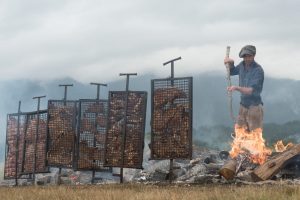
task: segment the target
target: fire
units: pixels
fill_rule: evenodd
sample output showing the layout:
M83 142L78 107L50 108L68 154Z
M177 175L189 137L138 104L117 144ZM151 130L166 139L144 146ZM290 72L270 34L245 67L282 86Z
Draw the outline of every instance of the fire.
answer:
M284 145L282 140L279 140L279 142L278 140L274 146L276 152L282 152L295 145L292 143L291 142L286 145Z
M232 148L230 152L229 151L231 158L235 158L240 154L247 154L253 163L262 164L266 161L267 157L272 153L271 149L267 148L265 145L265 141L262 136L262 129L258 128L250 132L245 129L247 128L236 125L235 126L235 137L233 143L231 144Z

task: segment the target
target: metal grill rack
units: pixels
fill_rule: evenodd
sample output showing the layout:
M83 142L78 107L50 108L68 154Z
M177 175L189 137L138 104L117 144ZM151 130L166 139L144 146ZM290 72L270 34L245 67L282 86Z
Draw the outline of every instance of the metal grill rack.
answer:
M142 168L145 127L146 106L147 100L147 92L141 91L129 91L129 76L138 74L134 73L129 73L125 74L121 73L120 76L127 76L126 81L126 91L109 91L108 108L109 111L108 116L108 120L105 149L105 166L112 167L120 167L120 174L113 174L120 177L120 182L123 183L123 168Z
M33 182L35 179L35 173L48 173L49 171L46 165L46 150L47 110L39 110L39 103L38 106L38 110L34 112L21 112L20 110L21 102L19 102L19 112L17 113L7 115L7 122L6 145L6 153L5 160L4 179L15 179L15 184L18 185L18 179L29 179L33 178Z
M47 110L42 110L38 112L40 113L35 112L27 113L26 116L26 125L24 128L24 142L23 146L24 148L23 152L22 169L22 174L45 173L50 172L46 166L46 150L47 128ZM38 130L36 129L38 125Z
M164 66L170 64L171 66L171 74L170 78L164 79L157 79L151 80L151 95L152 93L151 102L152 107L151 114L151 142L149 146L151 150L151 159L155 159L159 160L164 159L170 159L169 183L173 178L173 159L192 159L192 92L192 77L180 78L174 78L174 62L182 59L179 57L163 63Z
M5 158L4 173L4 179L16 179L20 178L21 174L23 156L24 142L25 129L24 129L26 121L26 115L18 113L13 113L15 114L8 114L7 117L6 138Z
M48 100L48 132L47 155L47 165L52 167L67 168L72 168L74 165L75 142L76 132L76 121L77 105L78 105L77 101L55 100Z
M192 80L191 76L186 78L181 78L155 79L151 81L152 106L151 131L151 159L161 160L162 159L191 159L192 155Z
M79 123L78 130L79 128L77 139L78 137L78 147L77 156L78 154L77 163L77 170L109 171L110 169L103 166L104 162L104 154L106 130L107 116L107 110L108 104L107 100L101 100L89 99L91 100L85 99L87 100L79 100Z
M106 159L105 161L107 166L115 167L134 168L142 169L143 155L144 139L145 121L146 111L147 93L145 92L132 91L128 92L127 114L125 114L126 110L126 101L127 93L122 91L109 91L109 115L107 136L106 147ZM125 122L125 116L127 116L126 123L126 136L124 139L122 131L124 130ZM125 145L124 152L124 156L122 159L122 146L123 142Z

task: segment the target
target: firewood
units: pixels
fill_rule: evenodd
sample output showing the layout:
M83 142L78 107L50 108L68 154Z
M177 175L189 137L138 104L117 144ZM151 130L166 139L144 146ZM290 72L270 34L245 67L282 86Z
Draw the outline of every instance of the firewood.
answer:
M288 160L294 157L299 154L300 154L300 144L298 144L277 155L270 159L262 165L256 168L251 175L255 181L262 181L270 179L278 173L284 166Z
M229 160L221 169L220 168L219 174L225 178L227 180L232 180L235 176L236 172L236 168L238 164L236 160L234 159Z

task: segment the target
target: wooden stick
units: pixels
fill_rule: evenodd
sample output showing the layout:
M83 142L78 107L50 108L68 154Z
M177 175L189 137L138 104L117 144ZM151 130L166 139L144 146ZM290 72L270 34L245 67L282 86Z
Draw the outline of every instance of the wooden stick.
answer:
M230 116L233 121L235 122L235 118L233 113L232 98L232 92L227 91L228 97L228 104L230 112ZM228 87L232 86L230 75L230 64L228 63L226 63L227 77L227 83ZM226 51L226 58L229 58L230 50L230 46L227 46Z

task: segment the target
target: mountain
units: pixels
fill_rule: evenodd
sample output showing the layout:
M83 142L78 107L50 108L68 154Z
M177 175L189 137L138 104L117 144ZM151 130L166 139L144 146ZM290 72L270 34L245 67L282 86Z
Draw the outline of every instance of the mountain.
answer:
M84 84L70 78L47 81L34 81L26 80L0 81L0 92L1 96L0 109L0 134L1 138L0 143L1 147L0 152L0 160L3 160L6 129L6 117L7 113L17 113L18 101L22 100L22 111L31 111L36 110L37 102L31 98L35 96L47 95L47 99L42 99L41 105L41 109L47 108L47 100L52 99L63 99L63 88L59 88L57 84L73 83L74 87L68 89L68 99L74 100L82 98L96 98L96 87L89 84ZM218 126L231 127L233 125L229 115L228 100L226 92L226 79L224 74L213 72L193 75L193 116L194 140L206 141L208 138L218 145L218 137L214 138L212 134L200 134L198 130L208 130L202 127L214 127ZM300 86L300 82L295 80L266 77L262 96L264 103L264 123L282 124L300 119L300 93L298 93ZM150 79L159 78L149 74L141 76L133 77L130 80L130 90L137 90L148 91L147 120L146 132L150 132L150 118L151 114L150 105L151 100ZM125 90L125 78L120 76L119 80L108 83L108 88L101 88L101 98L107 98L108 90ZM239 94L233 94L233 105L236 116L239 104ZM238 78L233 76L232 80L233 84L237 84ZM216 132L224 129L217 128ZM224 133L228 135L231 133Z

